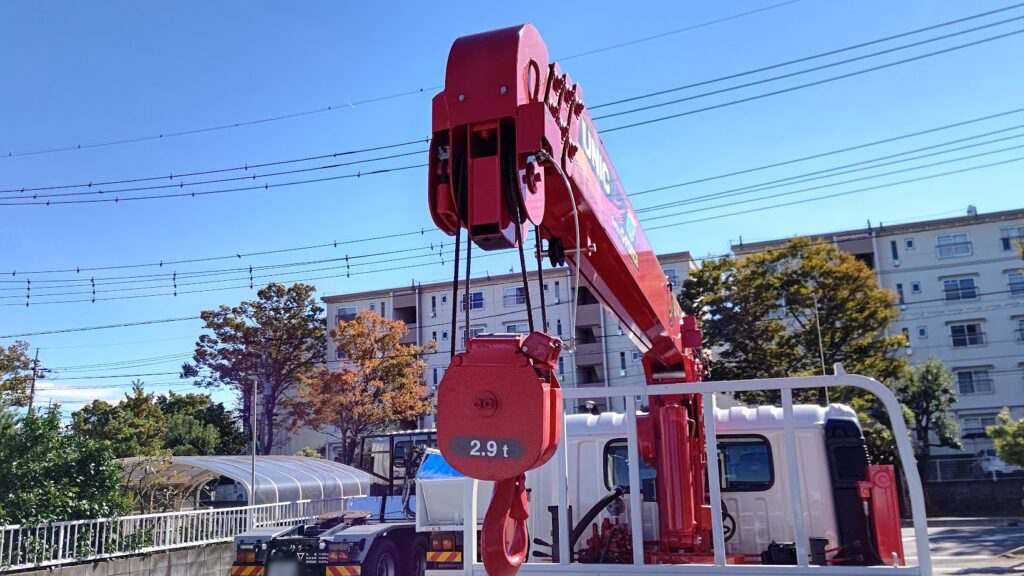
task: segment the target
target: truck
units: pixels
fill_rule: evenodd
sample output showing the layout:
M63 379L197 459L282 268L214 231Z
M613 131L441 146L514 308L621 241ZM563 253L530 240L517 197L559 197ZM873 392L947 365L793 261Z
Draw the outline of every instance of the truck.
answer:
M458 38L449 52L444 89L433 98L427 182L429 212L438 229L454 238L450 363L438 387L436 449L426 449L422 465L392 460L387 469L404 471L399 507L382 500L374 512L353 506L314 523L246 535L236 541L240 561L232 570L234 576L309 574L381 576L462 573L513 576L519 571L536 574L720 574L766 572L781 574L817 574L824 569L847 575L870 573L883 565L889 573L931 575L923 492L899 405L891 390L870 378L847 374L836 364L831 375L735 381L711 381L698 318L683 313L585 106L582 88L551 59L536 27L525 24ZM641 352L646 385L603 387L598 395L618 398L625 408L621 413L565 414L565 406L594 395L593 388L561 388L557 359L575 352L575 316L582 283L608 309ZM526 334L472 334L472 247L487 251L518 250L524 308ZM873 395L889 416L900 467L870 463L858 417L848 406L795 404L795 392L838 387L857 387ZM569 328L567 342L546 333L548 308L543 291L544 258L553 267L568 266L574 276ZM900 494L904 491L913 523L916 565L910 565L902 543ZM728 405L736 393L766 390L773 401L762 406ZM532 230L537 286L530 289L526 242Z

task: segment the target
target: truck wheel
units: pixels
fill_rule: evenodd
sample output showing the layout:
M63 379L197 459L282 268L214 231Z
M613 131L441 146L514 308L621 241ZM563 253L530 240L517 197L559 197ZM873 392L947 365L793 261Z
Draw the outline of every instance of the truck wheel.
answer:
M408 576L425 576L426 568L426 563L427 537L420 535L413 538L410 544L409 551L405 564L405 574Z
M369 553L362 564L361 576L398 576L398 552L395 544L388 540L379 540L373 544Z

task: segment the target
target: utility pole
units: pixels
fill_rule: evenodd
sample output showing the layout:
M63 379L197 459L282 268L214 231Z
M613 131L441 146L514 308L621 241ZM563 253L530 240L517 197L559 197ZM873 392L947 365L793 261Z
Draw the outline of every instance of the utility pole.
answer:
M30 388L30 394L28 406L28 411L31 412L33 408L34 398L36 386L36 380L38 372L39 354L39 348L37 347L35 351L35 355L32 366L32 378Z
M820 325L820 318L818 306L817 294L812 294L812 301L814 306L815 318L815 326L816 326L822 375L827 375L823 349L823 343ZM825 400L826 407L830 403L828 391L828 387L823 387L823 391Z

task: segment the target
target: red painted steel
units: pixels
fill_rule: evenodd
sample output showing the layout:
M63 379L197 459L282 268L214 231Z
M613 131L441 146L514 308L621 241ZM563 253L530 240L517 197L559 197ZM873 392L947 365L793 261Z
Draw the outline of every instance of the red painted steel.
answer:
M870 509L871 524L876 546L881 562L886 565L892 565L894 556L898 559L898 564L905 565L905 559L902 540L900 513L898 498L898 486L896 482L895 469L893 465L868 465L867 470L867 480L858 482L858 488L860 497Z
M529 24L458 38L449 53L444 90L434 97L428 200L434 224L451 236L464 227L475 244L486 250L515 248L531 222L537 225L552 254L563 248L566 261L646 351L643 360L648 383L697 382L704 375L699 353L701 334L693 318L685 318L584 105L582 89L548 59L547 50L536 29ZM557 446L562 404L551 368L554 358L540 337L552 338L536 332L524 342L485 337L472 339L465 353L457 355L438 388L438 425L440 449L455 468L472 477L499 481L497 490L510 492L509 482L546 460ZM710 515L705 504L703 427L698 394L655 399L640 429L642 454L657 468L661 535L651 554L675 560L684 554L705 555L710 548ZM517 458L470 455L465 439L485 433L494 437L498 450L521 443L523 449ZM503 545L483 546L485 566L510 575L508 549ZM489 511L483 534L507 534L508 510ZM504 506L511 499L502 497L491 508Z

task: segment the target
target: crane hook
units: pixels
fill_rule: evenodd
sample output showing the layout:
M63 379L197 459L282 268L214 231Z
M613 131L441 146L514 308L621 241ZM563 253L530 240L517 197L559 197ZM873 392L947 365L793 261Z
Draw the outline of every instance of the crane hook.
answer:
M481 544L485 569L489 576L514 576L526 558L529 539L526 522L528 515L528 502L525 484L525 473L512 478L495 482L491 501L484 519L481 537Z

